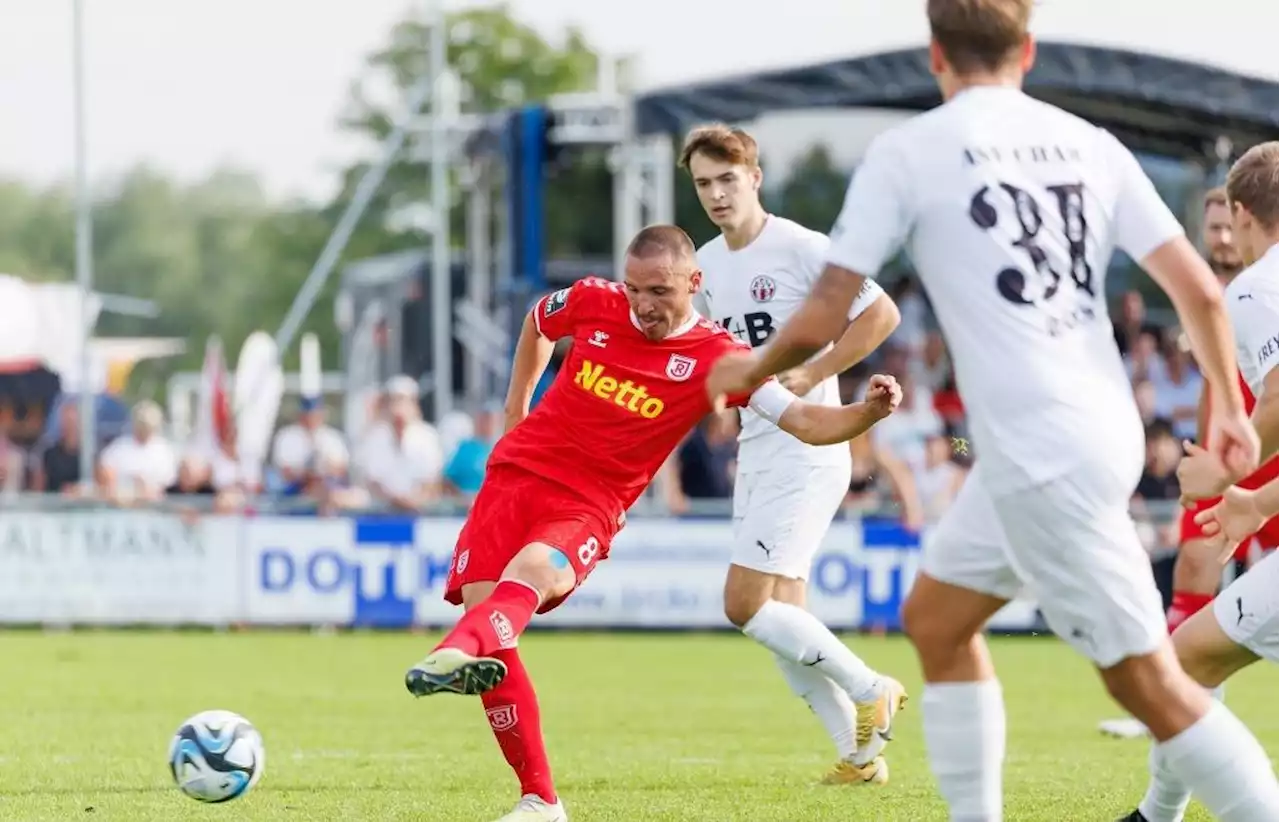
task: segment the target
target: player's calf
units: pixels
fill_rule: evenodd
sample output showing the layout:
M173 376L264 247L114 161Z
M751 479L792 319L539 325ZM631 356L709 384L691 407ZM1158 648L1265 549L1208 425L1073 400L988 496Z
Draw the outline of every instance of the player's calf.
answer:
M1173 634L1172 641L1178 661L1184 671L1196 682L1206 688L1217 688L1236 672L1261 658L1228 636L1221 626L1213 609L1203 609L1182 624Z

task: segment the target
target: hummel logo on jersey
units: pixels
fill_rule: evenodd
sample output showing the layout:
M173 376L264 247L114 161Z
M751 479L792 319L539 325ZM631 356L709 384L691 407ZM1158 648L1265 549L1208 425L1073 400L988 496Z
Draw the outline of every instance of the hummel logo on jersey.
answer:
M611 401L618 406L647 419L654 419L664 411L665 404L662 400L649 395L647 387L643 385L637 385L631 380L621 381L605 373L604 366L584 359L579 371L574 378L574 384L586 392L602 400Z
M588 339L588 343L599 348L605 348L610 334L598 330L593 332L592 336Z

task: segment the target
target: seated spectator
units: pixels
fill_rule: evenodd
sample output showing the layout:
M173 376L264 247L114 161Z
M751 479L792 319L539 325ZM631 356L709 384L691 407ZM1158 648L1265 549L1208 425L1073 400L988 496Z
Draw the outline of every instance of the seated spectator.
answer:
M288 496L308 494L334 479L342 479L345 475L349 459L347 447L340 431L325 424L325 408L319 398L304 398L301 403L301 412L296 423L283 427L274 438L272 461L284 484L283 493ZM321 468L327 466L328 473Z
M876 424L870 431L873 443L905 462L914 471L926 463L926 443L929 438L943 434L944 426L941 418L933 406L931 393L926 389L920 388L909 373L896 374L902 389L903 398L896 412Z
M1188 439L1196 438L1199 402L1203 388L1203 380L1190 354L1188 341L1184 335L1176 341L1171 341L1164 348L1164 367L1156 378L1151 379L1155 390L1155 411L1158 417L1171 421L1175 436Z
M1129 355L1140 337L1146 334L1157 340L1161 332L1159 326L1147 322L1143 295L1139 291L1129 290L1122 296L1113 325L1113 335L1118 349L1122 356Z
M1140 535L1149 552L1173 549L1178 544L1179 510L1175 505L1181 494L1176 472L1182 453L1180 442L1168 421L1158 420L1146 426L1146 457L1143 471L1135 492L1132 508ZM1164 505L1147 505L1147 503L1164 503Z
M707 416L685 439L668 460L664 470L669 473L663 490L668 509L673 513L680 514L689 511L689 499L732 499L736 472L737 438L739 431L739 416L735 409Z
M253 466L244 463L238 455L236 433L233 426L226 426L216 448L210 449L198 449L186 454L179 468L177 485L175 491L182 494L214 496L213 508L216 513L229 513L242 508L249 497L261 491L262 487L260 472Z
M1136 383L1134 387L1135 402L1144 425L1148 425L1157 420L1156 407L1156 397L1154 384L1147 380L1143 380Z
M952 367L944 339L939 331L933 330L926 334L922 354L911 361L911 372L917 384L935 394L942 390L951 377Z
M1160 342L1161 336L1158 331L1142 331L1130 345L1128 353L1123 357L1131 382L1136 383L1144 381L1154 382L1165 378L1165 364L1160 352Z
M63 402L60 409L58 439L35 456L32 468L30 490L78 497L83 491L80 467L80 417L78 404L74 402Z
M105 498L116 504L126 505L136 501L154 501L162 498L166 490L177 481L177 459L172 447L160 432L163 422L163 413L157 404L148 399L135 405L132 414L132 429L130 434L119 437L103 450L98 467L99 485Z
M435 429L421 418L418 385L411 377L399 376L389 380L386 390L387 402L387 419L372 428L359 453L367 488L374 500L393 509L403 511L418 511L439 496L442 476L443 460L438 434Z
M488 459L498 439L502 433L503 418L502 407L486 407L476 416L472 432L458 443L444 470L444 477L453 491L467 497L473 497L479 490L484 478Z
M925 522L936 523L950 506L964 482L967 472L952 459L952 445L950 437L943 434L929 436L926 442L925 462L912 471Z

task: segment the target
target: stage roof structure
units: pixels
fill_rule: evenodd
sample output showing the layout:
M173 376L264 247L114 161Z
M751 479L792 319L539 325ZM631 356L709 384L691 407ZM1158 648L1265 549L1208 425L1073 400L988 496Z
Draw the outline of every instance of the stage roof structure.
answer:
M1280 128L1280 84L1194 62L1125 50L1059 42L1039 42L1036 65L1025 83L1026 92L1107 128L1133 150L1198 161L1216 161L1215 148L1222 137L1229 139L1237 152L1257 142L1276 139ZM748 122L770 113L821 108L870 108L922 111L941 103L935 82L928 70L928 49L917 48L655 90L636 97L636 127L641 134L680 133L697 123L709 121Z

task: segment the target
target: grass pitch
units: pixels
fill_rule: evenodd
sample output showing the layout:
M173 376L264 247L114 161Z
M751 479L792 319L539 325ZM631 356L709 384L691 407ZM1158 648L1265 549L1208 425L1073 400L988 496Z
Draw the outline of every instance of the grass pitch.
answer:
M431 645L432 636L374 634L99 632L66 633L0 632L0 820L233 820L490 822L510 808L518 790L489 732L478 700L444 695L416 701L403 690L402 675ZM918 707L909 704L888 750L893 782L886 787L824 788L812 784L834 757L817 722L785 686L766 652L738 635L530 634L521 643L542 699L544 723L559 788L574 822L675 821L810 822L861 820L945 820L925 759ZM1022 821L1112 820L1135 805L1145 787L1147 743L1105 739L1094 730L1098 720L1115 714L1089 667L1055 639L998 639L992 644L1008 701L1009 755L1006 765L1006 819ZM250 796L224 805L204 806L181 795L171 784L165 759L170 736L184 717L211 707L242 712L263 731L267 752L266 776ZM1280 684L1276 668L1261 662L1228 685L1228 702L1276 757ZM902 638L848 638L870 664L899 677L917 695L918 671L911 649ZM1209 819L1197 805L1187 819Z

